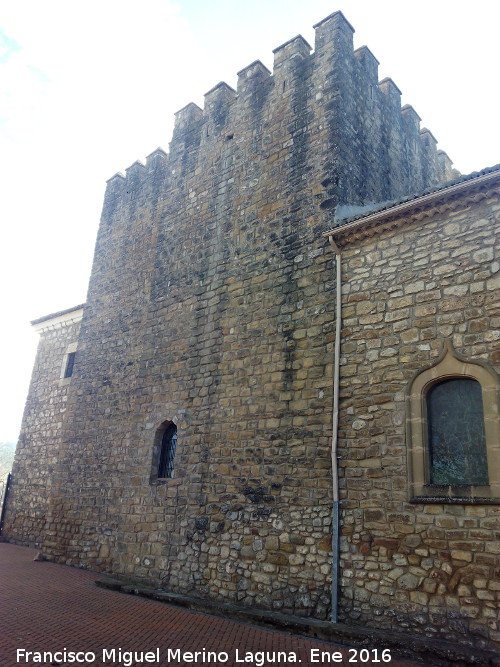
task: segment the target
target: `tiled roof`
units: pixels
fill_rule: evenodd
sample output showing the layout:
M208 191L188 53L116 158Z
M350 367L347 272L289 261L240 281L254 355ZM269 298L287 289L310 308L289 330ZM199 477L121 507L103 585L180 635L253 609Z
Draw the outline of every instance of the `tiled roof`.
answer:
M380 212L384 211L388 211L393 208L412 201L417 200L428 195L443 191L465 182L475 180L483 176L496 172L500 173L500 164L484 169L483 170L464 175L452 181L407 196L398 200L394 200L378 204L374 204L373 208L364 211L356 215L337 220L335 228L340 227L348 223L363 219Z
M31 321L31 325L35 325L54 318L59 317L84 308L85 304L80 304L80 305L67 309L53 313Z
M399 200L375 204L371 207L366 207L355 215L341 219L337 219L331 229L323 233L324 237L342 246L355 240L373 236L379 230L394 229L409 221L422 221L433 216L436 210L444 210L457 207L464 197L471 198L476 201L480 198L487 196L492 184L500 180L500 164L461 177L449 182L403 198Z

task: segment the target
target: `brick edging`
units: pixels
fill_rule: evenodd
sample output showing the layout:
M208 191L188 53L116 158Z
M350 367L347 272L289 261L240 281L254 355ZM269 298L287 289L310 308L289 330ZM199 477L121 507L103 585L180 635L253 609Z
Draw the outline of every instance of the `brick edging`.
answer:
M98 587L139 596L189 609L193 611L206 613L237 621L245 622L315 639L357 647L389 649L397 653L397 657L421 661L427 665L431 664L436 667L471 665L490 667L500 667L500 656L492 651L462 645L447 641L418 637L414 635L350 626L340 623L335 624L325 621L242 607L238 605L217 602L179 594L110 578L100 578L94 582Z

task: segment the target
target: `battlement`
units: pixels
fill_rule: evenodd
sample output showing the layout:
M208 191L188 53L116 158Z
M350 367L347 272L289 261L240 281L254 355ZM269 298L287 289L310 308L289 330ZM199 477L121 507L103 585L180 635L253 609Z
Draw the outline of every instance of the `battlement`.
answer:
M303 58L309 56L312 50L312 48L306 40L299 34L273 50L274 58L274 73L276 69L289 59L298 57Z
M318 45L318 37L323 37L329 31L334 31L341 30L352 35L355 31L354 27L348 22L343 13L339 10L329 15L317 23L312 26L316 31L315 35L316 39L315 44L316 49Z
M140 160L136 160L131 166L126 169L126 173L128 177L129 174L136 173L144 169L146 165L145 162L144 162Z
M160 160L163 160L168 157L168 154L163 148L159 147L156 149L146 157L146 166L149 167L155 164Z
M207 104L211 102L213 98L217 97L218 98L221 96L228 97L232 100L234 100L236 96L236 92L230 85L222 81L217 84L204 95L205 99L205 109Z
M205 92L203 105L190 103L177 111L169 152L159 148L109 179L96 245L86 305L46 316L33 325L43 333L28 400L5 524L8 538L39 542L45 558L141 580L159 590L307 618L342 620L428 636L438 627L433 647L454 636L484 648L490 626L490 583L477 584L469 597L476 611L456 624L455 612L464 602L464 563L479 563L482 582L494 581L492 504L500 470L491 478L486 469L495 451L495 367L500 367L494 339L498 282L493 250L500 171L495 169L455 183L451 161L410 105L401 106L401 90L389 76L379 81L377 57L365 46L353 49L353 28L339 11L316 23L315 51L300 34L276 47L272 72L258 59L239 70L234 88L222 80ZM438 460L446 475L423 496L427 473L434 472L426 464L426 428L420 411L426 387L437 365L441 379L475 364L491 400L472 428L481 441L484 424L492 426L475 454L482 462L478 470L456 471L446 456ZM480 506L484 536L447 534L438 544L430 528L457 524L454 501L475 526ZM392 566L389 551L407 554L388 575L392 586L371 586L365 576L343 577L349 567L372 571L382 580ZM450 364L438 356L442 337L455 342L461 354ZM415 572L439 572L447 561L446 577L430 587ZM417 368L420 386L413 392L406 421L403 397ZM331 547L342 543L343 570L339 572ZM419 426L406 444L408 419ZM432 596L439 582L450 594ZM422 513L423 501L430 501L433 515ZM337 446L332 459L332 432Z
M365 125L370 127L371 136L366 135L364 147L353 157L364 163L370 162L369 152L400 153L399 157L391 157L391 169L409 171L404 166L405 160L420 175L413 186L409 174L402 190L429 185L450 173L450 166L437 156L436 139L426 130L420 130L420 118L410 105L401 106L401 91L391 77L378 81L378 60L366 45L353 49L354 28L338 10L315 24L314 48L299 34L274 49L273 71L269 70L259 59L238 71L236 89L222 81L205 93L203 109L192 102L176 112L174 129L168 155L162 150L162 159L173 163L183 161L183 174L196 170L198 164L203 164L207 153L226 138L250 136L259 118L268 120L283 111L283 98L291 99L289 110L291 127L301 105L319 125L323 122L335 128L344 154L354 140L353 128ZM361 200L349 202L359 204L371 197L383 197L389 194L377 186L371 194L362 191L361 185L347 188L344 179L338 178L348 198ZM121 179L128 179L146 167L145 174L151 171L148 160L145 165L137 161L123 173L118 171L107 183L114 191ZM359 184L363 179L361 173L366 168L360 163ZM383 118L374 125L369 118ZM406 192L392 193L396 197Z
M354 51L354 56L357 60L361 69L368 75L373 85L377 85L378 79L378 67L380 63L367 46L362 46L355 50Z
M203 116L203 110L195 104L191 102L175 113L175 123L174 125L173 140L177 134L182 132L202 120Z
M389 96L393 99L400 99L402 92L390 77L386 77L378 83L380 89L384 94Z
M411 124L419 130L420 126L421 117L417 113L411 105L407 104L401 108L401 111L404 121Z

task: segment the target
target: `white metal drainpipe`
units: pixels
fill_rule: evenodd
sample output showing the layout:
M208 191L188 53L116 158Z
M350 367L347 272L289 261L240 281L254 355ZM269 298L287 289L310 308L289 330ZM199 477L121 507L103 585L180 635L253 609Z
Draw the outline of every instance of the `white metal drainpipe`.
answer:
M332 515L332 579L331 602L331 623L338 623L339 562L340 552L340 527L339 504L338 463L337 451L338 447L339 396L340 343L341 335L341 300L342 296L341 287L341 251L330 234L328 238L336 257L336 317L334 362L333 395L332 441L331 452L332 476L332 494L333 498Z

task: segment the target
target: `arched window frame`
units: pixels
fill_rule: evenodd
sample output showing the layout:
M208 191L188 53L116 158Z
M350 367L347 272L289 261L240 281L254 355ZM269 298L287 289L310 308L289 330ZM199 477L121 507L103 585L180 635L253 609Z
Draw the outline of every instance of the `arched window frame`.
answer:
M450 341L446 341L442 354L431 366L419 371L409 384L407 394L407 415L406 432L408 459L410 502L428 502L489 503L500 504L500 380L495 370L483 362L467 360L455 352ZM445 380L456 378L469 378L477 381L481 387L483 406L486 452L488 467L488 485L433 485L429 483L430 473L428 431L426 402L428 391L437 384Z
M164 443L164 436L173 426L175 429L175 436L177 435L177 426L173 421L169 420L163 422L157 430L155 435L152 466L151 479L151 483L164 483L168 480L173 478L173 464L169 475L165 476L161 475L162 471L160 470L164 447L169 443ZM174 449L173 458L175 457L175 451ZM175 442L177 442L177 438L175 437Z

